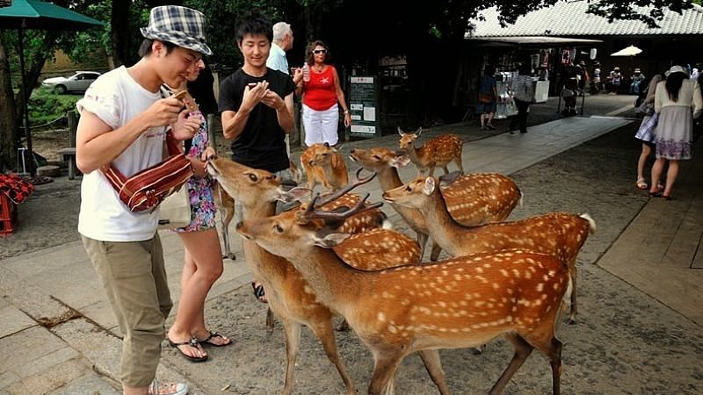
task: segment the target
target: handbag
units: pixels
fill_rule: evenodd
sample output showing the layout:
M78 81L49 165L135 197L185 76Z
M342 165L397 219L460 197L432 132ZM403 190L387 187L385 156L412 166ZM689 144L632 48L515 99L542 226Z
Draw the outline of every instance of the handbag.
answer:
M166 135L166 145L168 156L162 161L127 178L111 163L101 169L109 182L118 194L121 201L134 213L145 212L153 212L165 198L173 193L194 174L190 162L181 151L178 142L169 131Z
M165 198L159 207L159 228L166 228L170 229L186 227L191 223L191 208L189 196L186 185L182 186L175 192Z
M483 92L479 92L478 97L478 99L479 103L486 104L492 103L494 100L493 94L491 93Z

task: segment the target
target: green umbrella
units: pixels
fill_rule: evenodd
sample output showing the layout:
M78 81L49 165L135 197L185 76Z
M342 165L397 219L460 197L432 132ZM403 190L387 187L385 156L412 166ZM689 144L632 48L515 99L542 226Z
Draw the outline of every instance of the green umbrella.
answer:
M103 27L102 22L54 4L35 0L12 0L9 7L0 7L0 29L18 29L22 94L25 99L27 98L26 85L24 80L25 70L23 47L24 29L53 30L81 30L93 27ZM36 171L33 158L31 135L29 127L29 120L27 108L27 100L24 100L24 129L31 160L29 170L33 176Z

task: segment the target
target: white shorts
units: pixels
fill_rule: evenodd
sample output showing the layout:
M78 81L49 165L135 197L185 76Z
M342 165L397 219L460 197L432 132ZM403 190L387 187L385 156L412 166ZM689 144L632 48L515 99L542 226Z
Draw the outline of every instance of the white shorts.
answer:
M304 104L302 105L303 111L303 122L305 133L305 144L308 146L318 143L323 143L327 142L330 145L336 145L338 141L338 134L337 132L339 119L338 104L334 104L331 108L321 111L314 110Z

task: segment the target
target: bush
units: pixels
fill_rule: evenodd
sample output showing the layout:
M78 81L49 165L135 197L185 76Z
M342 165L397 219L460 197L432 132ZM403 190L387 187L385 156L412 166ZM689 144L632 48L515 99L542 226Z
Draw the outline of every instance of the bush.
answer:
M83 95L60 95L56 94L50 89L42 87L34 90L29 101L29 115L31 125L42 125L63 117L65 117L67 111L75 110L75 104ZM46 127L49 128L59 128L66 127L66 120L64 119Z

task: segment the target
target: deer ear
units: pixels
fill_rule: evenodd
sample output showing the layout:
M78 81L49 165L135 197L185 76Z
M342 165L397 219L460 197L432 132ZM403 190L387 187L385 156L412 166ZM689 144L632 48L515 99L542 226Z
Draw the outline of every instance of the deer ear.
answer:
M425 183L423 189L423 193L428 196L429 196L434 192L435 188L435 181L434 177L428 177L425 179Z
M279 200L285 203L289 203L295 201L299 201L304 198L308 197L312 194L312 190L302 187L295 187L286 192L279 193L278 200Z
M423 130L423 129L424 128L420 127L413 133L418 137L420 136Z
M345 233L330 233L322 237L315 235L313 239L316 246L324 248L331 248L336 246L340 244L352 235Z
M410 162L410 157L403 153L397 153L395 157L390 161L390 165L393 167L397 168L401 168L407 166Z
M454 171L447 174L443 175L439 177L440 185L442 187L450 185L456 181L462 174L460 171Z

